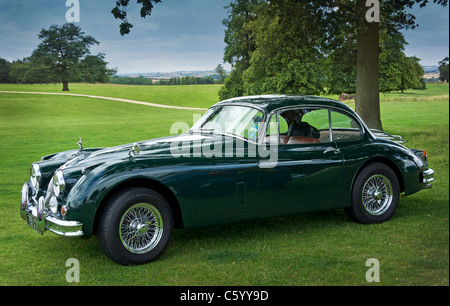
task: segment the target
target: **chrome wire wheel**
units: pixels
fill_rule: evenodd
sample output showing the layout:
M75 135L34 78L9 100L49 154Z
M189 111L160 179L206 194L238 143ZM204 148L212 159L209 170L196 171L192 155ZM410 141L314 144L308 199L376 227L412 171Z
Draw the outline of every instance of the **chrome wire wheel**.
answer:
M163 219L158 209L153 205L146 203L140 203L132 206L124 213L120 221L119 230L120 239L123 246L129 251L135 254L143 254L149 252L158 245L163 233Z
M385 175L377 174L370 177L365 183L362 189L362 202L365 209L370 215L377 216L384 214L390 207L393 202L393 188L391 182Z

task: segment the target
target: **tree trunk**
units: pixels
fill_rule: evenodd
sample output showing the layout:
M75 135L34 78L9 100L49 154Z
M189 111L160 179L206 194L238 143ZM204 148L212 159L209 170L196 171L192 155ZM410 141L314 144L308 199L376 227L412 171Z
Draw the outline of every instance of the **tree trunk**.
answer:
M356 7L358 20L357 31L357 68L356 91L356 111L370 128L382 130L381 116L380 111L379 80L379 22L367 22L365 15L369 8L365 6L366 0L356 0Z
M63 80L63 87L62 91L69 91L68 82L67 80Z
M68 74L67 67L63 66L61 69L61 77L63 85L63 87L62 91L69 91L68 81L69 77Z

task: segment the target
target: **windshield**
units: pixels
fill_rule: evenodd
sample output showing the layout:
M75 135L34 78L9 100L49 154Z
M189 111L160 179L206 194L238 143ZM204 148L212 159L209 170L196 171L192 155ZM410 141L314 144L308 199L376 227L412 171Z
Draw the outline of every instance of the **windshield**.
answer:
M209 109L205 115L192 127L191 131L207 131L237 135L250 140L257 141L259 133L263 120L263 113L256 109L250 107L236 106L222 106Z

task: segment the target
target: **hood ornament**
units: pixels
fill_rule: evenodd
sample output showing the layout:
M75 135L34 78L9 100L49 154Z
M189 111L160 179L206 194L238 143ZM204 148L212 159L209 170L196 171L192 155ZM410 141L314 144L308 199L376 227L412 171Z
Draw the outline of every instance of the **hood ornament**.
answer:
M140 152L141 151L139 146L138 143L134 143L132 146L130 151L129 154L131 157L135 157L139 156Z
M77 143L81 151L83 149L81 137L79 137L79 141Z

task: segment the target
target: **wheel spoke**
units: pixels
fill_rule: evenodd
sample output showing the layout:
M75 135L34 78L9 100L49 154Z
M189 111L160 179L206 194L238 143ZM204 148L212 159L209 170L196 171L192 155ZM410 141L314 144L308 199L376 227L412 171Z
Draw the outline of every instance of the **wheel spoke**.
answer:
M362 189L362 202L365 209L368 213L375 216L380 215L384 213L388 210L392 203L393 199L393 194L392 187L391 183L388 178L383 175L378 174L371 177L366 181Z
M122 244L126 249L134 253L139 254L145 253L153 249L158 244L163 232L163 227L161 214L153 205L146 203L142 203L138 204L135 204L126 211L121 220L120 225L119 232Z

